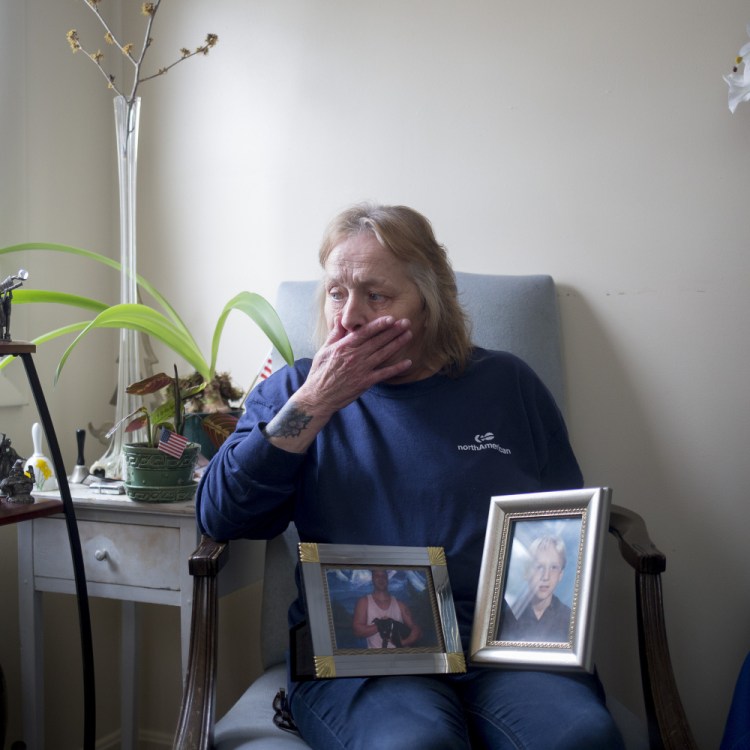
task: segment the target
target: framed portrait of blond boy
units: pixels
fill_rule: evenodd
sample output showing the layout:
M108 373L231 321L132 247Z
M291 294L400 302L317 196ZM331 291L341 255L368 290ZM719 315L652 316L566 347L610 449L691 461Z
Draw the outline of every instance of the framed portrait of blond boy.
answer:
M464 672L466 668L443 548L299 543L299 559L308 621L292 634L291 665L294 679L316 679L352 676Z
M542 668L593 671L593 643L597 598L604 542L608 529L611 492L610 488L596 488L501 496L491 498L469 654L469 662L490 666Z

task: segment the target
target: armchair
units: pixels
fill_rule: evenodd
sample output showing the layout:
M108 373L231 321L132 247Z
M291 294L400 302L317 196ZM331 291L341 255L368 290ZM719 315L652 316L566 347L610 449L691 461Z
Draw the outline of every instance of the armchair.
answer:
M299 736L274 726L272 701L277 691L286 685L287 608L297 595L293 572L296 561L297 531L293 527L267 544L264 580L272 585L264 585L261 615L262 664L264 671L223 718L214 725L217 640L217 577L229 554L229 545L204 537L188 563L194 579L193 614L188 671L174 746L177 750L230 749L290 750L309 747ZM610 530L617 539L622 556L635 572L640 664L646 715L646 727L623 706L613 701L610 708L630 750L642 749L689 750L696 747L679 697L670 661L664 619L660 577L666 566L665 556L651 543L641 516L615 505L610 513ZM565 405L557 298L553 280L547 276L496 276L462 273L456 274L462 301L472 321L474 341L485 348L508 350L520 356L538 373L563 409ZM311 331L315 317L315 282L286 282L280 286L276 305L298 358L312 355Z

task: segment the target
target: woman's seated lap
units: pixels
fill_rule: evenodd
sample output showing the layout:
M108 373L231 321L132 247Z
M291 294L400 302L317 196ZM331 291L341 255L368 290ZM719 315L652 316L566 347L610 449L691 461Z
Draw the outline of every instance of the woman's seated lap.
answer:
M297 683L291 686L290 702L292 713L302 735L314 750L345 748L349 750L557 750L618 750L624 746L605 704L598 679L590 675L574 675L517 670L470 669L466 675L343 678Z

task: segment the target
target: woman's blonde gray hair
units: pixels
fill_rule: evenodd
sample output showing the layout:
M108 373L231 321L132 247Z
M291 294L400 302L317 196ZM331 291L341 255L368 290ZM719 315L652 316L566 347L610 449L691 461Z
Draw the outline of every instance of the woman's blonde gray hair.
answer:
M472 346L468 316L460 304L454 274L445 248L437 242L430 221L417 211L405 206L391 206L363 203L348 208L333 219L326 230L319 252L320 265L324 267L332 250L348 238L363 232L370 232L380 244L405 263L407 270L420 292L426 312L424 342L425 351L441 363L443 371L452 375L459 375L467 364ZM318 338L324 337L325 331L323 308L326 292L322 289Z

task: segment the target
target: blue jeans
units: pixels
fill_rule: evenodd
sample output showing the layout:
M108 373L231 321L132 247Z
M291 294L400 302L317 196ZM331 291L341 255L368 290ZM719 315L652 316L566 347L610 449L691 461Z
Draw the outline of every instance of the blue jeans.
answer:
M303 738L314 750L470 750L623 750L623 742L611 716L605 706L602 688L597 678L590 675L513 670L473 668L463 675L396 676L364 678L341 678L293 683L290 692L291 712Z

